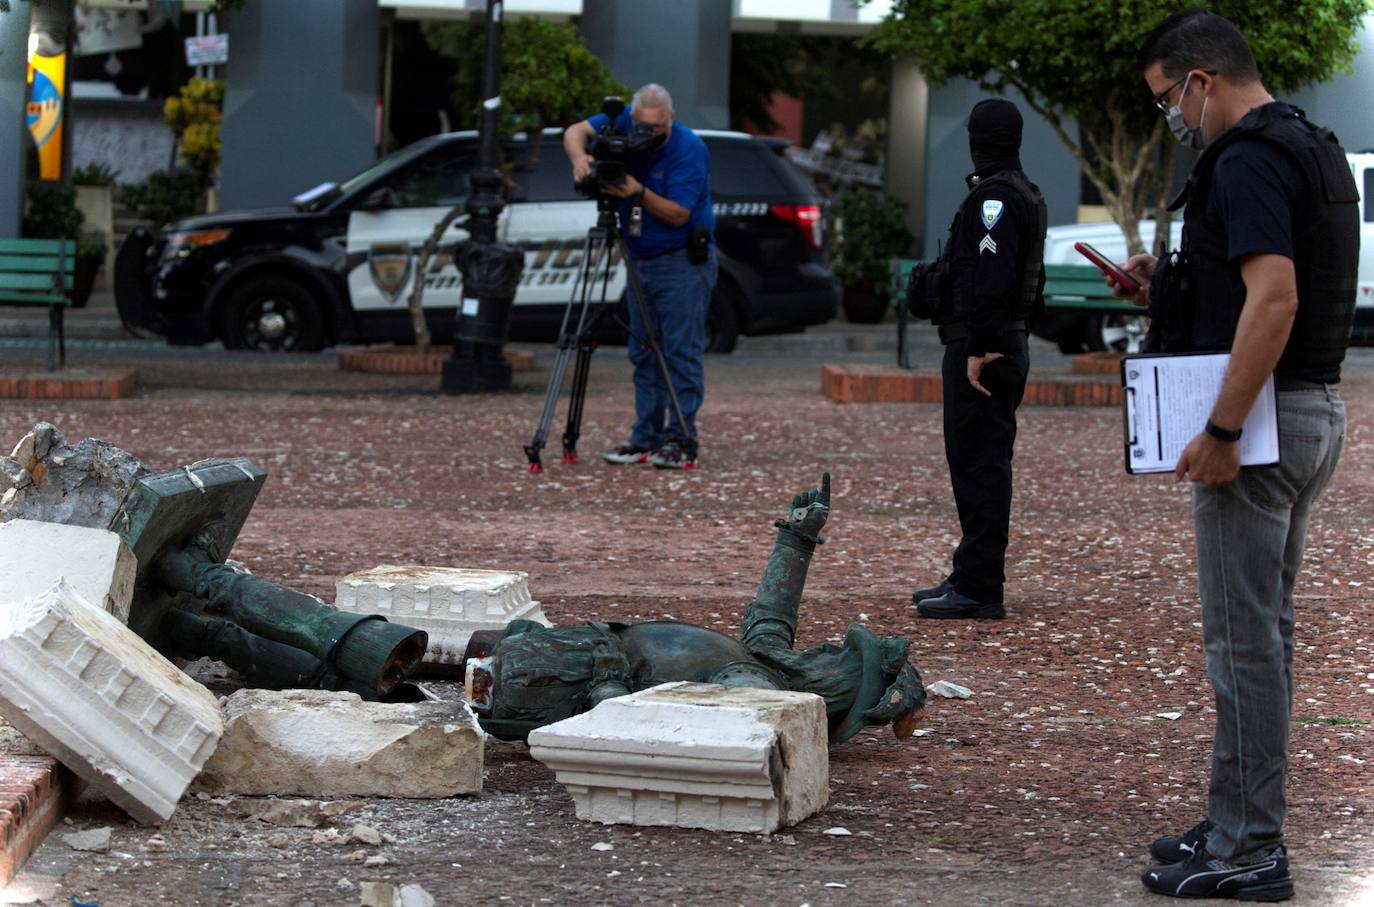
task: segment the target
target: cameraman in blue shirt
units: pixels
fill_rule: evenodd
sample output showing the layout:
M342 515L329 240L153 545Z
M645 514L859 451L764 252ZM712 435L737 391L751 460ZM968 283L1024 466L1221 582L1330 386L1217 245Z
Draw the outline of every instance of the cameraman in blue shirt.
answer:
M624 134L646 129L655 137L647 150L630 155L623 183L601 183L601 190L618 201L620 229L642 284L647 308L682 411L682 425L672 410L663 375L651 349L639 341L649 333L635 299L629 298L629 357L633 365L636 415L628 441L602 453L605 461L618 464L650 463L659 468L694 468L683 443L696 435L695 417L704 397L704 361L707 313L718 270L713 241L714 220L709 183L709 154L703 142L691 129L676 123L671 95L661 86L650 82L635 93L631 104L612 125ZM607 122L606 114L598 114L567 127L563 144L572 166L574 182L581 184L593 174L595 161L588 147Z

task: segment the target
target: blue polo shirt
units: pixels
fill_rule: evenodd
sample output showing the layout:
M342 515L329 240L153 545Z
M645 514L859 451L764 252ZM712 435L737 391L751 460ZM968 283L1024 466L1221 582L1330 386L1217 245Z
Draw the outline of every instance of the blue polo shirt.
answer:
M675 121L670 139L662 148L631 156L627 171L649 190L687 209L690 213L687 223L675 229L654 216L645 208L642 213L641 236L630 236L629 228L632 200L622 200L619 205L620 225L632 257L637 259L659 255L686 247L692 227L703 226L714 232L714 219L709 182L709 153L703 141L689 128ZM616 120L616 128L626 133L634 131L631 111L628 107ZM598 132L608 119L604 114L597 114L587 120Z

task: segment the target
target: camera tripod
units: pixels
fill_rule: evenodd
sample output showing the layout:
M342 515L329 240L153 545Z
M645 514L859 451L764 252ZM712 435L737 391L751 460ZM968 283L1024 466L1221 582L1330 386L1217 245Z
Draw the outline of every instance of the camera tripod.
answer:
M596 334L599 323L610 309L606 299L616 251L625 265L633 303L638 306L646 336L636 335L615 315L610 316L629 332L632 338L653 352L662 375L677 424L686 432L687 426L648 307L641 282L616 223L615 199L601 194L598 198L598 220L587 233L581 265L561 324L555 359L538 424L532 440L524 446L530 473L543 473L541 453L546 444L570 358L576 355L566 426L562 437L563 463L578 463L576 448L580 432L591 357L598 345ZM686 458L686 468L695 469L698 440L688 434L678 439Z

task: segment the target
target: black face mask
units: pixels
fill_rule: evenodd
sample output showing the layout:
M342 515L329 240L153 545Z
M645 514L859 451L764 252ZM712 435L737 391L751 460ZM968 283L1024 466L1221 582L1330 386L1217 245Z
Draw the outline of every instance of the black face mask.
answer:
M976 168L998 161L1018 157L1022 136L1022 117L1017 107L1006 99L997 98L980 101L970 113L967 124L971 157Z
M657 135L652 134L652 126L647 123L635 123L634 132L638 141L644 143L642 147L647 151L653 151L662 148L666 143L668 136L666 131ZM652 138L644 139L652 135Z

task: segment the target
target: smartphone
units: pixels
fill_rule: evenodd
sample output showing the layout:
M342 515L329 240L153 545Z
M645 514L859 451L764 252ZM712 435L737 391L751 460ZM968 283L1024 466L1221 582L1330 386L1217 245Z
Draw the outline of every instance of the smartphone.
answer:
M1099 252L1092 246L1084 242L1074 242L1074 248L1096 266L1103 274L1111 277L1122 287L1123 291L1129 294L1135 294L1143 288L1139 281L1127 273L1118 265L1114 263Z

